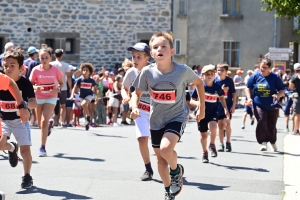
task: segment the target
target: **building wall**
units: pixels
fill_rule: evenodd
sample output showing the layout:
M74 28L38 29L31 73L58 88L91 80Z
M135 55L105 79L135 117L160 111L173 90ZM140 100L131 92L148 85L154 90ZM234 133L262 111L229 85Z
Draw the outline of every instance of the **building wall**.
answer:
M194 1L190 0L188 6L188 65L197 65L216 64L223 61L223 47L222 40L240 41L240 67L245 70L249 69L253 69L254 64L256 64L260 55L264 55L268 52L268 48L273 46L273 34L274 22L273 18L274 12L265 12L261 11L261 5L260 1L240 0L240 7L242 18L221 18L223 7L223 0L216 0L212 1L202 0Z
M125 57L130 57L130 52L126 52L126 47L133 45L141 40L149 40L152 34L158 31L162 30L170 32L171 27L171 0L147 0L143 1L123 0L8 0L0 2L0 37L4 38L5 42L9 41L13 42L16 46L21 46L26 49L30 46L40 47L47 37L53 37L55 40L55 48L64 48L66 37L73 37L75 41L75 51L73 55L67 55L66 57L70 63L77 65L81 62L88 61L92 63L96 66L112 66L123 61ZM31 32L27 32L28 28L31 28Z

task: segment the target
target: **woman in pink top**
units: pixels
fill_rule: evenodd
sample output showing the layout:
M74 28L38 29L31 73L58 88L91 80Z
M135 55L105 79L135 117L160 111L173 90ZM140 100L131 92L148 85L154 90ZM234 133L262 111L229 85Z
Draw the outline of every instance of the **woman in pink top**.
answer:
M39 155L41 157L47 156L45 146L48 134L48 122L52 113L53 113L57 100L59 90L63 85L63 80L62 82L63 75L59 68L50 65L51 58L51 54L52 48L47 48L45 49L40 49L39 53L39 57L41 64L35 67L32 71L29 79L34 86L36 96L37 106L36 111L37 113L38 125L41 130L41 145Z

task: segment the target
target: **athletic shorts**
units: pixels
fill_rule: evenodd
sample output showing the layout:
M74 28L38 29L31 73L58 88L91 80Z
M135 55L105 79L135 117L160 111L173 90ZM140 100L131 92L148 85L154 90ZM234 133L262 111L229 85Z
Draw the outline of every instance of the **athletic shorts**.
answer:
M19 146L30 146L32 145L31 138L31 133L30 126L29 122L22 123L21 119L16 119L14 120L2 120L1 124L2 126L2 134L8 137L10 137L12 133L13 134Z
M118 99L111 97L108 102L108 107L119 107L119 103L120 103Z
M299 97L295 98L294 98L292 107L293 109L293 113L298 114L300 114L300 101Z
M62 92L58 93L58 97L60 102L60 104L66 104L67 100L67 91L60 91Z
M150 120L149 113L143 112L145 111L140 111L140 117L139 117L135 120L135 124L136 136L137 138L144 137L150 137Z
M77 115L81 115L81 110L79 109L73 109L73 113L77 116Z
M83 98L81 98L81 102L82 101L85 99L90 101L91 103L93 99L94 101L95 97L94 95L89 95Z
M221 120L227 118L226 115L220 115L222 116L218 116L217 120ZM230 121L232 118L232 114L230 114L230 119L229 117Z
M94 103L95 103L95 99L94 99L89 102Z
M56 105L54 109L54 113L55 115L59 115L60 111L60 102L61 101L57 100Z
M125 111L129 111L130 108L128 102L126 105L122 104L122 110Z
M66 108L72 108L73 106L74 101L72 100L73 101L67 100L66 103Z
M151 136L152 147L155 148L160 148L160 144L163 137L166 132L170 132L173 133L179 137L179 141L184 132L184 129L186 125L185 123L175 121L173 122L169 122L164 128L157 130L150 130Z
M57 98L49 98L47 99L36 99L38 105L39 104L47 104L45 103L56 105L57 101Z
M208 126L209 122L213 121L217 122L217 118L218 120L217 116L212 116L214 117L205 117L204 119L200 120L201 121L197 123L198 129L201 133L203 132L207 132L209 130Z

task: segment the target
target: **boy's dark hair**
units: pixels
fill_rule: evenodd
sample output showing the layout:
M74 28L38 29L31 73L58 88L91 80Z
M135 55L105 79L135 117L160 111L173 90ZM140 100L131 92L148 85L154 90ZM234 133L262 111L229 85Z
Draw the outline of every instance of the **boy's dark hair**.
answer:
M284 81L283 83L285 87L289 87L289 82L288 81Z
M224 68L227 72L229 68L229 67L227 63L223 62L219 63L216 65L216 68Z
M62 57L63 53L63 49L56 49L54 53L57 58L58 58Z
M269 69L272 65L272 63L270 59L263 59L262 62L263 63L267 65L268 67L269 65Z
M3 60L6 61L4 60L8 58L12 58L16 59L19 65L19 69L20 68L23 66L24 58L23 54L20 51L16 50L10 50L12 51L7 51L4 56Z
M94 69L93 65L91 63L85 62L86 63L82 63L80 66L80 70L82 73L83 69L84 68L88 68L88 69L91 75L93 73Z
M46 47L48 48L41 48L39 52L40 54L41 51L45 51L46 52L51 56L52 56L52 51L54 50L50 47Z

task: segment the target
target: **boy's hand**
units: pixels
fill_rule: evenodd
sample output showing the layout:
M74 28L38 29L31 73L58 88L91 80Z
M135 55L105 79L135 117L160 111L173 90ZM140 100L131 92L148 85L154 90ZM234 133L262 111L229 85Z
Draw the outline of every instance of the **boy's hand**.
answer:
M225 109L225 114L227 119L230 119L230 114L228 110L229 109Z
M248 99L245 103L245 105L250 107L251 105L252 107L252 99Z
M71 101L75 98L71 96L69 98L70 102Z
M233 114L234 114L235 110L235 106L232 106L230 110L230 113Z
M204 109L200 107L201 108L197 110L196 117L196 121L199 122L201 121L199 120L202 120L205 116L205 107Z
M30 117L30 113L28 109L21 108L20 110L19 108L19 112L21 120L23 124L28 121L29 121Z
M134 108L133 108L131 113L130 116L132 119L135 119L140 116L140 112L138 108L136 107Z
M41 86L36 86L36 91L41 91L45 89Z
M123 99L122 102L124 105L129 104L127 103L131 100L129 99L131 98L127 97Z

